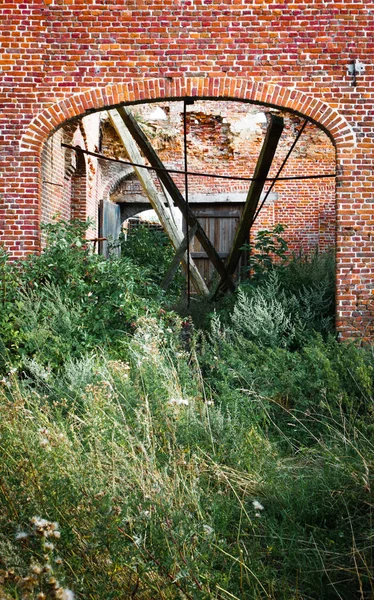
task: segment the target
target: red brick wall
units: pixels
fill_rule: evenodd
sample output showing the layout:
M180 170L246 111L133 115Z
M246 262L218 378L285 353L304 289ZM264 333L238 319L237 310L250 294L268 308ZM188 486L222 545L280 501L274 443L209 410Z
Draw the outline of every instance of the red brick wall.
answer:
M283 107L312 118L329 132L336 146L339 176L336 189L338 263L337 276L338 325L342 335L372 331L373 250L372 236L373 214L373 40L373 4L369 2L282 2L235 0L180 0L108 2L101 0L36 0L20 3L5 0L2 4L2 38L0 103L2 107L0 130L1 158L0 209L1 239L16 257L39 248L39 233L41 181L40 157L43 144L51 132L68 119L87 112L123 102L189 96L235 98ZM358 58L366 65L365 73L357 76L357 87L352 86L352 77L347 74L347 65Z

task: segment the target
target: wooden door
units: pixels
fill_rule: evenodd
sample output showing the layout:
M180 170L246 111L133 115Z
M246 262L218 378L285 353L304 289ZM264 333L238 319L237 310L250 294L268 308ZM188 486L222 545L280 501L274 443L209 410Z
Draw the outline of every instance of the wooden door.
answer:
M191 209L198 220L223 261L225 261L229 253L241 215L243 204L226 204L222 205L209 203L211 204L191 204ZM208 285L215 273L214 268L196 237L195 236L190 245L191 256L195 262L199 271ZM239 275L244 262L242 259L234 276L235 280Z
M101 241L99 245L99 253L107 257L111 254L118 255L120 254L120 247L110 249L108 243L118 240L121 229L121 213L119 205L109 201L101 200L99 207L99 238L106 238L107 241Z

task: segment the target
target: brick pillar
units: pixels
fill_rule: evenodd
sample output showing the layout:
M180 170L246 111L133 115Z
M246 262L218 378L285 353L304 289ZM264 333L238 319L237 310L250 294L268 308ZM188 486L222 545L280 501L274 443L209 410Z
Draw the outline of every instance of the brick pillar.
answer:
M71 179L71 217L74 219L86 220L87 216L86 212L87 198L87 178L85 157L82 151L76 151L76 168Z

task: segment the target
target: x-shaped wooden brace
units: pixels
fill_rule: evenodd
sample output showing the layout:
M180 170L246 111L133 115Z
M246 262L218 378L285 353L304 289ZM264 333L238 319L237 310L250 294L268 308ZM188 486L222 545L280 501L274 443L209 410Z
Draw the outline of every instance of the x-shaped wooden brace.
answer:
M187 259L187 248L183 246L184 242L184 237L183 233L177 226L164 206L164 202L159 193L147 169L133 166L135 171L144 191L148 198L152 207L155 211L164 229L176 251L180 263L181 261L185 270L189 261L190 274L191 280L198 294L206 296L210 293L205 282L193 261ZM110 120L116 131L132 163L141 164L145 164L143 159L133 138L117 110L110 110L108 113ZM184 247L184 251L180 249Z
M232 278L228 274L225 266L201 225L191 210L175 183L132 114L127 108L122 107L114 111L108 111L113 123L118 120L113 118L115 112L119 115L128 131L139 147L149 162L151 166L157 169L158 176L172 200L181 211L191 230L196 227L196 236L220 276L221 281L225 282L226 289L234 290L235 288ZM191 271L191 278L195 287L195 282L192 276L192 269ZM153 200L148 196L152 205ZM164 231L169 235L168 229ZM118 134L119 132L117 126L115 125ZM120 135L122 142L124 138ZM128 145L126 141L126 151ZM133 162L135 161L130 157Z
M283 128L283 118L271 114L269 125L247 197L245 205L226 264L224 264L195 216L192 212L170 175L132 114L127 108L122 107L116 110L108 111L109 117L121 140L131 161L140 164L144 162L134 141L134 139L152 167L156 168L159 178L175 204L179 208L216 269L220 277L220 282L215 292L235 289L232 277L239 262L242 246L246 242L261 195ZM184 250L185 242L181 231L170 218L159 195L151 177L145 169L133 167L151 204L159 218L176 251L173 270L180 256L185 267L187 263L187 256ZM209 291L194 262L189 260L191 279L197 292L206 296Z

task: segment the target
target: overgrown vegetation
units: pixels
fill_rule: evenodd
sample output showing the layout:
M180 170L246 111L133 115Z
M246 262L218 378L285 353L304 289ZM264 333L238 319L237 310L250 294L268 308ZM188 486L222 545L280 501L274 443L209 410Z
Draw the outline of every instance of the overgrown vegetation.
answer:
M169 260L161 250L155 272L143 258L152 254L151 239L130 256L104 261L82 241L85 224L61 223L47 226L47 249L16 268L1 256L1 318L2 334L0 400L0 594L3 598L128 599L186 599L367 600L373 597L372 469L373 465L373 357L371 349L337 343L333 333L333 272L331 255L293 260L281 269L270 263L259 279L242 285L237 294L210 313L205 330L197 330L169 308L176 295L166 296L157 285Z

